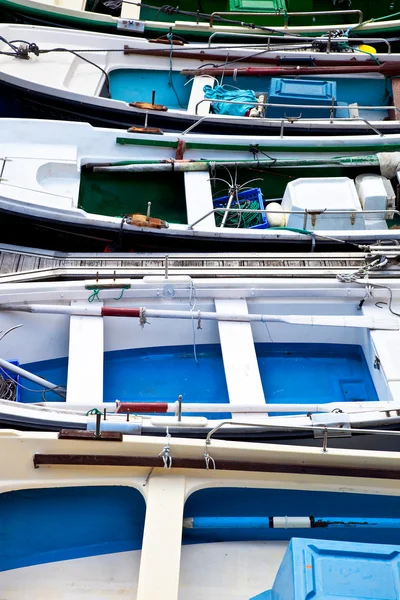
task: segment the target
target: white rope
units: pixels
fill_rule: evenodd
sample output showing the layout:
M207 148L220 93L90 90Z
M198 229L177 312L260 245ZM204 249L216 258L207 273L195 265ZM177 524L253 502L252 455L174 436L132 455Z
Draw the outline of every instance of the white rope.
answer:
M162 458L163 462L164 468L169 469L171 469L172 465L172 458L170 454L170 442L171 436L169 432L169 429L167 427L166 440L167 440L165 445L161 452L160 452L158 456Z
M144 307L140 307L139 312L139 323L142 329L143 329L145 324L149 324L148 323L146 316L146 308Z
M189 303L191 314L191 318L193 337L193 345L194 359L198 365L198 361L196 347L196 335L194 323L194 310L196 303L196 289L192 279L190 283L190 288ZM199 317L200 311L198 311L198 325L197 329L201 329L201 322Z

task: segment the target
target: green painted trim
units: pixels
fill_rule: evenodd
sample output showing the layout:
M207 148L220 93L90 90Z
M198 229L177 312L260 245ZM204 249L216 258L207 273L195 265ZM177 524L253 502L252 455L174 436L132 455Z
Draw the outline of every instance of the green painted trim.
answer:
M40 18L54 22L66 23L74 25L81 29L106 30L123 34L129 35L129 32L117 29L117 23L107 23L95 18L84 18L80 16L67 15L57 11L52 12L45 9L21 5L11 0L0 0L0 8L12 12L19 14L33 15ZM211 28L207 31L198 31L192 27L186 28L181 20L179 26L176 25L176 21L165 21L160 22L144 20L146 33L153 34L167 33L172 26L175 34L185 36L199 38L207 38L215 31ZM355 27L352 31L353 36L365 36L376 37L386 33L398 33L399 29L397 25L391 25L389 20L381 22L383 24L376 29L369 30L363 27ZM311 35L317 37L326 34L327 30L332 25L328 25L323 29L312 33L305 31L296 31L301 36L307 36ZM252 29L248 27L243 27L243 34L253 33L259 35L261 32L256 29ZM227 33L232 28L228 25L218 25L217 31L221 31L226 28ZM97 13L84 12L93 16ZM265 36L274 36L266 32ZM344 25L338 25L338 27L344 27ZM237 25L232 27L236 29ZM371 23L370 19L367 23Z
M400 144L386 143L376 145L354 145L343 148L338 145L320 146L316 144L313 146L300 146L282 147L282 144L257 145L261 151L291 152L337 152L340 150L347 152L355 152L357 151L375 153L385 151L400 151ZM122 145L130 145L177 149L178 142L165 140L148 140L117 137L116 143ZM250 144L226 144L216 145L215 143L187 142L186 149L233 151L248 151Z

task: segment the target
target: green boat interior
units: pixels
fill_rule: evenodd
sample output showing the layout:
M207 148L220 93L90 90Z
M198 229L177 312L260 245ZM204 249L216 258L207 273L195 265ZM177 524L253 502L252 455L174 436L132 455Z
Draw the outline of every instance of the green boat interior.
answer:
M78 206L87 212L99 215L121 218L127 215L136 214L146 215L149 201L151 204L151 216L166 221L171 224L190 224L190 180L181 172L159 172L155 175L151 172L132 173L126 172L96 172L82 168ZM301 178L306 178L312 184L312 178L319 178L348 178L355 181L358 176L366 173L366 167L341 166L313 168L309 167L281 168L268 167L239 169L217 166L212 175L204 173L207 183L211 188L211 194L215 208L226 206L230 190L235 186L239 191L240 208L253 210L262 209L272 202L280 202L289 183ZM255 215L232 213L226 224L227 227L254 228L264 228L266 219L259 214ZM386 221L388 228L400 225L399 218L395 217ZM214 213L215 225L219 226L223 213ZM367 167L368 174L379 174L379 167ZM203 214L207 213L206 202Z
M382 0L379 4L374 0L195 0L180 0L178 9L192 14L184 14L171 10L164 10L165 2L158 0L152 0L149 4L138 1L135 4L116 0L87 0L86 10L90 11L143 20L171 22L177 21L209 20L197 15L205 14L222 13L222 18L232 18L233 20L267 24L273 27L287 25L293 26L330 25L335 24L344 26L372 19L383 18L391 20L400 10L400 0ZM324 11L328 14L316 14ZM229 21L221 24L229 25Z

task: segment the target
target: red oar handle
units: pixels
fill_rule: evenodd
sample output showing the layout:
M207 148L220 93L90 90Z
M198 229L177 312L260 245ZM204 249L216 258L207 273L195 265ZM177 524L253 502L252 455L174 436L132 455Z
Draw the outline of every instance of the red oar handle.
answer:
M168 413L168 403L158 402L152 402L148 403L144 402L120 402L117 407L116 412L119 413Z

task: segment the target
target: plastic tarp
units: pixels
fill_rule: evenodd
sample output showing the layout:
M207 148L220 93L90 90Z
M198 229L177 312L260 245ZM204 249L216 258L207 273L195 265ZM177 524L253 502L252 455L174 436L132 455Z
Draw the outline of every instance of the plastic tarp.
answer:
M256 106L257 100L255 93L250 90L244 90L228 89L223 86L217 86L214 88L207 84L203 89L206 99L215 100L221 100L221 102L217 102L212 105L212 112L216 114L238 116L245 116L247 112ZM250 102L250 104L232 104L222 101L226 101L243 102Z

